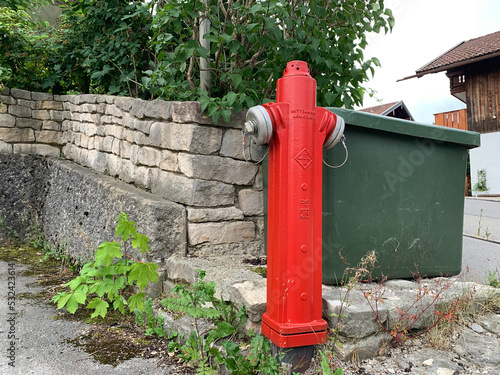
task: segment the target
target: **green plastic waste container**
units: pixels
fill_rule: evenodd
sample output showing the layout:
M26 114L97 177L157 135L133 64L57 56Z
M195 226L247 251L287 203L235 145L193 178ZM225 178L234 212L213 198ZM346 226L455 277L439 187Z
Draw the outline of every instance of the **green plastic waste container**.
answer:
M336 108L327 108L333 112L343 117L346 123L345 135L349 155L344 167L333 169L323 166L323 283L328 284L339 284L348 274L348 270L357 267L364 256L375 250L377 261L371 276L393 278L412 278L416 272L421 276L455 275L461 272L465 181L468 149L480 146L480 138L478 133L413 122ZM325 161L332 165L339 164L345 159L345 150L340 144L325 153Z

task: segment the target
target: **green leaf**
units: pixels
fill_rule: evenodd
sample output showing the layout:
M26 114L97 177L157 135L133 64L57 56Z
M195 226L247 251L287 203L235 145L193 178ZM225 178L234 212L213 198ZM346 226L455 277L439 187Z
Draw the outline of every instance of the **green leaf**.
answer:
M335 98L336 95L330 92L328 92L324 95L327 106L331 106L334 102Z
M99 246L96 252L95 258L96 264L102 264L102 262L105 266L109 266L115 258L122 258L123 254L119 243L115 241L111 242L105 242L100 245Z
M141 252L145 252L149 253L150 248L149 247L149 242L150 242L149 238L145 235L138 233L136 233L133 238L132 241L132 246L134 249L138 247L140 248Z
M137 309L141 311L144 311L144 299L146 295L143 291L134 295L130 296L128 300L129 308L131 312Z
M103 319L107 313L108 308L109 306L108 302L96 297L92 301L88 303L87 308L90 309L95 309L94 313L91 316L91 318L96 318L99 314Z
M149 281L153 282L157 282L158 278L158 272L155 270L159 268L159 266L153 263L149 263L135 262L130 268L131 270L129 274L128 280L129 284L133 284L134 281L137 281L137 284L142 290L148 285Z
M234 89L238 89L242 81L242 76L239 74L229 74L231 79L232 80Z
M123 212L121 212L119 216L116 218L117 222L117 225L115 230L116 236L120 238L124 242L126 241L132 236L136 233L135 222L133 221L129 221L128 218L127 214Z
M58 310L64 307L72 314L74 314L78 308L79 304L85 304L87 294L85 289L85 291L76 292L63 294L58 301Z

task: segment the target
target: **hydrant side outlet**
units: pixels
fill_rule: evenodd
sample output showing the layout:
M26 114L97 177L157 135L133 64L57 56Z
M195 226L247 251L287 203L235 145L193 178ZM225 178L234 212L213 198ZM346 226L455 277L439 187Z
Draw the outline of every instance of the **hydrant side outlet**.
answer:
M283 76L277 83L277 103L268 103L261 106L268 112L272 125L269 151L268 206L268 226L267 243L268 259L267 282L267 309L263 317L262 332L279 347L285 348L319 344L327 340L327 323L322 318L322 154L325 142L344 129L337 129L337 116L323 108L316 107L316 81L310 76L307 63L300 61L293 61L288 63Z

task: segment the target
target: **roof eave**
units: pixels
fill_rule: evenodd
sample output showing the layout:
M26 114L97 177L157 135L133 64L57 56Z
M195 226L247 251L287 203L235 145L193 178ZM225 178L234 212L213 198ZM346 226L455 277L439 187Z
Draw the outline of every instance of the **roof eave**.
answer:
M493 58L500 56L500 50L491 54L479 56L475 58L465 60L451 64L441 66L436 68L421 72L417 71L415 75L408 76L396 81L398 82L413 78L419 78L425 75L430 74L441 72L460 67L485 60Z

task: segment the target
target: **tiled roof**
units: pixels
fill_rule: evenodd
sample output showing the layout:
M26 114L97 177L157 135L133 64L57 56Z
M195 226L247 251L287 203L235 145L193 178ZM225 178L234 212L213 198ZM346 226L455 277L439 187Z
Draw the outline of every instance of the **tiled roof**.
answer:
M367 108L360 109L358 110L363 112L380 115L384 115L385 114L397 104L400 103L399 101L395 102Z
M398 102L389 103L367 108L359 109L359 111L372 114L393 117L414 121L412 116L403 101L396 101Z
M500 54L500 31L463 42L459 44L432 61L416 71L418 77L431 71L434 72L443 71L452 66L455 67L467 64L475 59L492 57Z

